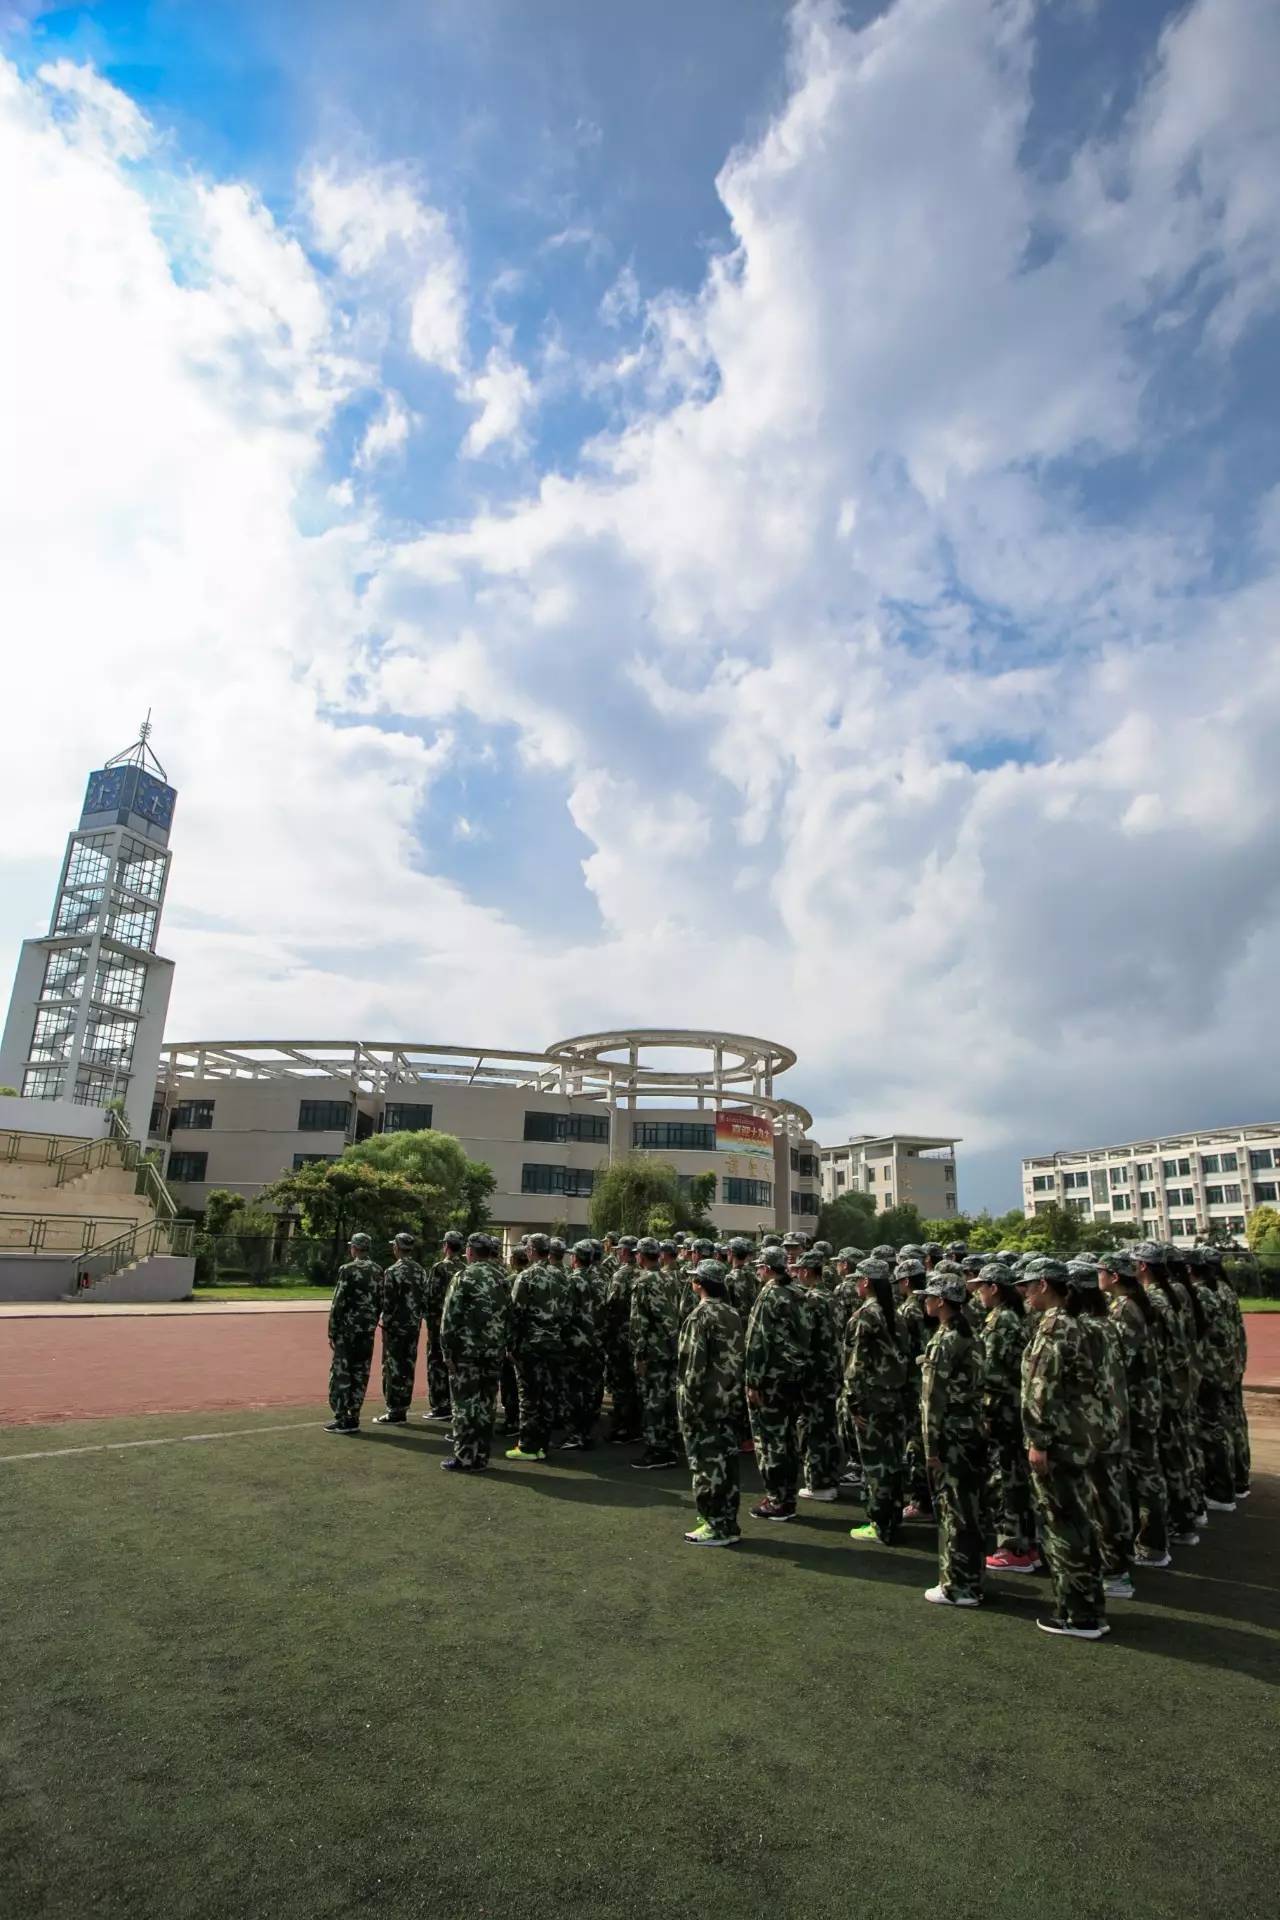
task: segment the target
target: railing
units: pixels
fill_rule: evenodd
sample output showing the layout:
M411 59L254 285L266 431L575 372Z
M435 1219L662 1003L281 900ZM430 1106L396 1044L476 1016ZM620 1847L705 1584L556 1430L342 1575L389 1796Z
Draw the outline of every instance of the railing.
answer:
M150 1200L158 1217L169 1222L173 1221L177 1213L176 1204L160 1173L156 1156L159 1150L151 1149L143 1153L137 1161L137 1179L134 1191Z
M13 1129L0 1134L3 1145L0 1156L6 1164L25 1162L39 1164L52 1165L65 1147L66 1136L34 1133Z
M122 1217L82 1217L62 1215L47 1216L20 1212L0 1212L0 1249L8 1251L23 1250L39 1253L66 1253L89 1252L108 1245L121 1236L121 1230L131 1229L141 1224Z
M184 1256L191 1254L194 1229L194 1222L156 1219L149 1222L138 1223L114 1239L90 1250L89 1262L78 1275L78 1289L83 1292L97 1282L157 1253Z
M109 1133L100 1138L82 1143L57 1156L54 1163L57 1169L56 1185L61 1187L70 1180L104 1166L116 1156L114 1163L131 1172L138 1164L139 1146L126 1135L123 1140Z

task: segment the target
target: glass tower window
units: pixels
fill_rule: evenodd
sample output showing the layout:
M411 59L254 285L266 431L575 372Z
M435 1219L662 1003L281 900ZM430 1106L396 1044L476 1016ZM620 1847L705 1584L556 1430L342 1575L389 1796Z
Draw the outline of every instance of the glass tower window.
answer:
M83 985L87 957L84 948L75 947L53 951L48 956L41 993L41 1000L62 999L78 999Z
M147 977L147 969L144 963L104 954L96 971L93 997L96 1002L133 1012L140 1010Z
M83 1053L84 1060L126 1068L131 1065L136 1032L136 1022L126 1015L91 1015L86 1029Z
M71 1040L74 1034L76 1017L73 1009L66 1007L52 1007L39 1009L35 1022L29 1054L31 1061L65 1061L68 1057Z
M63 1074L56 1069L42 1068L33 1068L26 1071L23 1078L22 1092L25 1097L48 1099L55 1099L61 1097L63 1086Z

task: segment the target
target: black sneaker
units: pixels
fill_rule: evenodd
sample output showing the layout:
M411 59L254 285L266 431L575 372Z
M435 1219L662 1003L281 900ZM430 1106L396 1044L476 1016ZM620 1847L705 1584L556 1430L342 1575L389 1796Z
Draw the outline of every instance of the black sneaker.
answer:
M653 1454L647 1452L631 1464L631 1469L640 1471L663 1470L678 1467L680 1463L674 1455Z
M431 1408L424 1417L425 1422L450 1422L452 1417L451 1408L442 1409Z
M1094 1619L1071 1623L1055 1616L1048 1619L1037 1619L1037 1628L1049 1634L1087 1640L1099 1640L1111 1630L1106 1622Z
M569 1436L560 1443L559 1450L582 1450L586 1444L581 1438Z
M374 1417L373 1424L407 1424L407 1416L404 1412L396 1411L386 1411Z
M762 1520L785 1522L793 1520L796 1516L796 1508L792 1505L785 1505L766 1498L750 1509L752 1516Z
M352 1434L359 1432L359 1423L336 1420L326 1424L325 1431L340 1434Z
M441 1470L456 1472L470 1472L475 1471L474 1465L462 1462L455 1456L451 1456L440 1462Z

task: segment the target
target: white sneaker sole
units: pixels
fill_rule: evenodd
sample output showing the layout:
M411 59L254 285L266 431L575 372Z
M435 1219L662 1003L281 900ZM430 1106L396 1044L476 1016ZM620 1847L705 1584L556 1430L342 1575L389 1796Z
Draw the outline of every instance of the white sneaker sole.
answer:
M831 1503L836 1501L838 1497L837 1491L833 1489L815 1490L799 1489L797 1498L822 1503Z

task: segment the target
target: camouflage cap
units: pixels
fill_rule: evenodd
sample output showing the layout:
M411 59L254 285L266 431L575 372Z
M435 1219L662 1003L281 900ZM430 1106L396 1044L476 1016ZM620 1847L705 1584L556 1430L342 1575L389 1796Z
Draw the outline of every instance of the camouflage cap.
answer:
M688 1237L687 1233L683 1230L677 1230L674 1235L674 1240L677 1245L683 1245Z
M549 1237L540 1231L529 1234L527 1243L532 1252L540 1256L546 1254L549 1249L550 1243Z
M1207 1267L1206 1250L1196 1245L1183 1250L1182 1255L1183 1262L1191 1269L1200 1271Z
M802 1248L805 1243L803 1236L794 1231L789 1231L782 1237L781 1244L785 1250L794 1250Z
M714 1250L714 1243L708 1238L697 1238L692 1244L694 1253L702 1258L711 1255Z
M771 1245L762 1248L759 1258L759 1264L763 1267L775 1272L785 1272L787 1264L785 1251L780 1245Z
M366 1253L371 1247L371 1240L369 1234L358 1232L350 1236L349 1245L352 1249Z
M1130 1251L1125 1248L1106 1252L1099 1256L1099 1272L1109 1272L1131 1278L1136 1275L1136 1264Z
M475 1231L467 1236L466 1243L467 1248L474 1249L487 1254L493 1250L493 1242L488 1234L479 1231Z
M942 1254L943 1249L940 1243L932 1242L927 1242L923 1244L922 1252L922 1256L929 1256L936 1257Z
M955 1265L943 1263L936 1267L927 1279L924 1291L926 1297L937 1297L952 1305L963 1305L968 1297L963 1276Z
M548 1242L548 1249L549 1253L563 1255L566 1250L566 1245L564 1240L557 1236L552 1236Z
M966 1253L960 1261L961 1270L966 1276L975 1277L979 1275L982 1269L987 1262L987 1256L982 1254Z
M591 1239L582 1239L574 1243L571 1251L575 1258L589 1261L595 1258L595 1245Z
M1137 1242L1131 1249L1134 1260L1138 1263L1152 1266L1163 1265L1168 1261L1165 1246L1150 1240Z
M781 1245L782 1241L781 1236L775 1232L768 1232L763 1235L761 1241L761 1246Z
M799 1257L796 1264L810 1271L821 1272L825 1263L824 1256L814 1247L804 1250Z
M736 1236L728 1242L728 1250L731 1255L748 1256L753 1252L753 1246L751 1241L742 1236Z
M1069 1279L1068 1267L1062 1260L1049 1256L1037 1256L1028 1261L1019 1277L1020 1283L1025 1284L1037 1281L1047 1281L1060 1285L1065 1285Z
M898 1250L899 1258L911 1258L918 1259L922 1258L923 1250L920 1245L912 1243L905 1245Z
M442 1238L442 1244L452 1249L459 1250L465 1245L464 1235L458 1229L447 1229Z
M897 1249L887 1244L880 1244L872 1248L872 1253L874 1257L892 1264L897 1256Z
M910 1258L898 1260L895 1267L895 1277L899 1279L905 1278L910 1279L919 1277L924 1275L926 1271L923 1260Z
M863 1257L860 1249L851 1246L847 1246L840 1249L835 1256L836 1262L841 1263L856 1262Z
M1095 1262L1073 1257L1067 1264L1068 1285L1076 1290L1098 1289L1099 1284L1098 1267Z
M391 1243L393 1246L408 1249L414 1248L417 1243L414 1235L406 1231L402 1231L395 1234Z
M638 1237L631 1235L622 1235L617 1241L617 1245L620 1251L636 1252L638 1244Z
M854 1270L856 1277L873 1280L890 1279L890 1269L886 1262L874 1256L868 1256L857 1260Z
M1002 1248L990 1257L1011 1265L1019 1256L1020 1250L1013 1248Z
M675 1255L677 1252L677 1245L675 1241L671 1239L662 1239L659 1243L659 1252L663 1255Z
M957 1240L947 1244L944 1250L948 1258L958 1263L968 1251L967 1242Z
M647 1235L637 1239L635 1247L637 1254L649 1257L657 1257L659 1250L659 1243L655 1237Z
M989 1261L982 1268L978 1276L979 1285L1008 1285L1012 1277L1010 1270L1003 1262Z
M724 1269L721 1263L714 1259L701 1259L693 1270L693 1278L700 1281L708 1279L723 1280L724 1276Z
M813 1244L813 1251L821 1254L826 1258L832 1258L832 1247L830 1243L824 1240L816 1240Z

